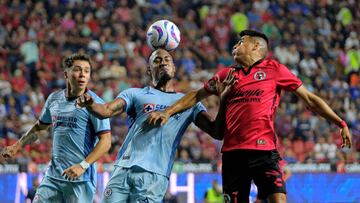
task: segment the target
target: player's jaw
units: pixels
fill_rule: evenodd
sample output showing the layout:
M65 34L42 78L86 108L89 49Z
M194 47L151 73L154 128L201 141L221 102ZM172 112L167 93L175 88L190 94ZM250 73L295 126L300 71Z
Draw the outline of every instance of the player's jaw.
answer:
M171 70L170 66L169 66L165 64L164 65L160 65L159 70L158 68L157 79L159 82L160 83L165 83L173 78L173 74L171 74Z
M77 92L83 92L87 87L89 80L89 79L82 78L78 78L78 79L73 78L73 79L69 81L70 85L71 85L71 89Z

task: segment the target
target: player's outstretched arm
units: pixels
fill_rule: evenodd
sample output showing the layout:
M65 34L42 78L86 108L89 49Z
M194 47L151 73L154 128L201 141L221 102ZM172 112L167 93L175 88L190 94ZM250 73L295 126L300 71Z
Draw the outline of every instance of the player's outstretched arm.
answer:
M203 88L200 89L195 91L193 91L189 92L174 104L163 111L162 112L158 111L157 112L153 112L149 115L148 120L149 123L154 125L158 123L162 125L166 123L170 116L188 109L195 105L198 102L211 95L209 92L208 92Z
M90 165L97 161L103 155L108 152L111 146L111 135L110 131L105 133L101 134L97 137L99 137L99 141L96 145L92 152L85 158L85 162L89 164ZM71 180L75 180L79 178L86 170L86 168L83 168L80 164L76 164L64 170L63 174L62 174L66 179Z
M89 111L99 118L104 119L104 118L108 118L119 114L123 112L125 104L125 102L123 99L117 98L114 100L110 102L103 104L96 103L90 95L89 93L85 93L76 100L76 106L82 108L82 107L86 107Z
M32 143L38 139L38 135L37 135L39 131L47 129L50 126L46 124L43 124L39 121L37 121L18 141L14 144L5 148L1 154L2 157L6 159L14 157L18 151L26 145Z
M351 135L346 123L328 106L326 102L319 97L314 94L310 92L302 85L297 89L295 90L295 94L301 98L306 104L308 108L312 111L317 113L326 119L337 125L341 128L341 132L342 142L343 142L342 147L347 147L351 148L352 143L351 139Z

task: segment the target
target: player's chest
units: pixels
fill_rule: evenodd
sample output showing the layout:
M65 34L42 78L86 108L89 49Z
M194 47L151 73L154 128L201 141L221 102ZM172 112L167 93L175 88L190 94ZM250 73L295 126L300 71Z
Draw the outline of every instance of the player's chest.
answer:
M276 80L272 71L268 70L258 69L254 69L256 70L251 70L248 74L244 71L240 70L235 71L234 74L237 79L238 77L238 81L234 86L234 88L232 88L232 92L236 92L238 96L250 96L255 95L259 96L265 94L274 93L275 90L276 92Z
M138 102L135 105L135 107L138 113L149 113L155 111L162 111L166 109L166 108L170 106L181 97L175 97L171 95L170 96L164 95L157 95L153 94L155 95L147 95L143 96L140 98L138 98Z
M49 105L49 109L51 117L52 117L52 121L55 122L59 120L76 120L78 121L87 120L88 114L86 110L83 110L86 108L79 109L75 107L75 101L54 101Z

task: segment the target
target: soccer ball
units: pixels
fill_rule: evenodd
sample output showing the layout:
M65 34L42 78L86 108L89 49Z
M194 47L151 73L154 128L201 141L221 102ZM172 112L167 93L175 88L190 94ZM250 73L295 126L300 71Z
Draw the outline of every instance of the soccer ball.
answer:
M168 51L172 51L175 50L178 46L180 42L180 32L177 26L172 22L168 20L159 20L155 22L148 28L146 36L146 40L149 47L153 50L154 50L158 48L162 48Z

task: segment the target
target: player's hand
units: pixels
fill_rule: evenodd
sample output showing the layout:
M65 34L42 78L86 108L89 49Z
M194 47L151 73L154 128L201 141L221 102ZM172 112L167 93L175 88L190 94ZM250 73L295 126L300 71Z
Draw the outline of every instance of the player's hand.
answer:
M82 95L78 98L77 97L76 103L76 107L79 108L91 106L94 102L93 98L91 97L89 93L85 93Z
M70 181L79 179L79 177L86 171L79 165L81 164L77 164L75 165L74 165L70 167L65 170L64 171L62 175L62 176L66 178L64 179L70 180Z
M16 143L10 146L5 147L2 152L1 155L3 159L8 159L14 157L18 151L19 151L21 147L20 143L16 142Z
M351 148L352 145L351 136L350 132L348 127L345 127L340 130L342 140L342 144L341 146L342 148L346 147Z
M5 164L6 163L6 159L4 158L2 154L0 154L0 164Z
M160 123L161 126L165 124L168 120L170 116L171 115L169 115L164 111L158 111L150 113L148 119L147 119L149 124L153 125L157 125L155 124Z
M232 68L227 75L227 77L221 82L218 76L215 80L216 82L216 88L217 92L221 99L225 99L229 93L232 87L238 80L238 78L234 76L234 72L235 70L236 69Z

